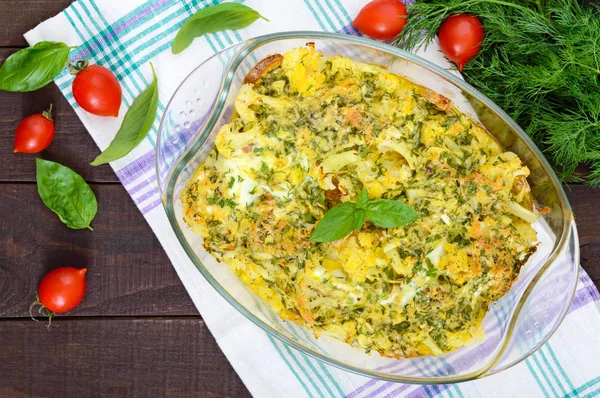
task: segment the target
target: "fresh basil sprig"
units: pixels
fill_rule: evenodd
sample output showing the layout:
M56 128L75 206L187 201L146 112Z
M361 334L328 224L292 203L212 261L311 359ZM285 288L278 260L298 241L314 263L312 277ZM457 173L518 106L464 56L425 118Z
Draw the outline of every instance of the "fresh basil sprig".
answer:
M15 92L27 92L36 90L50 83L62 70L66 65L71 48L64 43L60 42L56 42L42 41L30 47L17 51L7 58L0 69L0 90Z
M98 204L95 195L89 186L80 175L69 168L58 163L37 158L36 161L36 176L38 192L45 205L55 213L56 213L62 222L66 224L69 228L78 229L86 228L93 230L90 225L97 212Z
M150 64L152 69L153 79L152 83L140 94L135 99L125 115L121 126L112 142L90 165L96 166L104 164L121 158L133 150L146 136L152 127L157 114L158 100L158 95L157 78L152 64Z
M332 207L317 224L310 237L310 242L330 242L341 239L352 232L360 229L364 224L366 219L376 226L383 228L397 228L415 221L418 217L416 211L409 206L401 202L394 200L379 199L370 201L364 187L357 199L356 203L350 202L345 202Z
M233 30L242 28L251 24L261 17L268 22L269 20L253 9L245 5L238 3L228 2L214 5L205 8L197 12L189 18L185 22L178 32L172 46L172 53L177 54L183 51L192 43L194 39L208 33L218 32L224 30Z

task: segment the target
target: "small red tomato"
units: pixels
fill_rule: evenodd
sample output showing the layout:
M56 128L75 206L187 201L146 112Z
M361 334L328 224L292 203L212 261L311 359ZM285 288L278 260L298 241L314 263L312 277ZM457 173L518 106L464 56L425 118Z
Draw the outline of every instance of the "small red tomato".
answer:
M86 286L86 282L85 275L87 270L85 268L81 269L70 267L62 267L52 271L45 275L40 284L38 290L39 302L48 310L55 313L62 313L67 312L75 308L82 300L85 294Z
M76 74L72 87L73 96L78 104L85 110L97 116L118 116L118 114L122 99L122 91L118 80L114 74L108 69L99 65L88 65L86 61L80 61L75 66L71 65L71 73Z
M374 0L363 7L352 24L361 32L373 38L381 40L390 40L397 36L403 29L407 21L407 10L404 4L398 0Z
M20 122L16 130L15 137L15 143L14 152L29 153L37 153L47 148L53 139L55 131L55 126L51 115L52 107L51 104L49 110L39 114L35 114L27 117Z
M475 15L461 14L448 17L443 23L438 34L439 35L440 47L443 53L458 66L459 71L462 71L466 62L476 55L480 49L484 34L483 28L479 19Z

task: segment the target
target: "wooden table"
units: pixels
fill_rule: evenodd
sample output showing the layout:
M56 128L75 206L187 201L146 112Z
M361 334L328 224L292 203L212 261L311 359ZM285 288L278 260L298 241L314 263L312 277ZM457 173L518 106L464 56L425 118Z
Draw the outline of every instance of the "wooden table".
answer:
M109 166L94 167L89 164L100 152L56 86L52 85L36 92L23 94L0 92L0 397L87 397L91 394L113 396L175 396L246 397L249 393L219 348L190 299L154 234ZM89 182L99 201L99 211L93 223L94 231L68 229L40 200L35 183L35 155L13 154L15 127L24 116L43 111L51 102L55 106L56 133L53 143L41 156L73 168ZM42 276L51 269L66 265L87 268L88 293L79 307L67 315L55 318L49 330L29 318L28 309ZM69 6L70 0L0 0L0 61L26 44L21 34Z
M93 167L88 164L100 152L55 84L33 93L22 94L0 93L0 396L79 397L94 395L121 396L249 396L248 392L218 347L187 294L155 236L109 166ZM24 116L43 111L50 103L54 104L57 133L51 146L41 156L73 168L89 182L99 201L99 211L94 221L95 232L69 230L42 203L36 191L34 155L12 154L14 130ZM82 304L68 315L55 318L50 330L29 318L28 309L42 275L52 269L64 265L87 267L88 292ZM0 0L0 60L26 45L21 34L67 7L70 0ZM596 284L600 286L600 190L573 184L567 191L578 220L583 265Z

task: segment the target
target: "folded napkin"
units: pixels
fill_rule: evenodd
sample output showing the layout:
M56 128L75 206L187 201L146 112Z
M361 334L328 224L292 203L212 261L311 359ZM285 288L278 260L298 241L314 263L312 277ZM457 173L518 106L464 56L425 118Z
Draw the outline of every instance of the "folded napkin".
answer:
M510 396L580 396L591 397L600 394L600 296L589 277L582 269L574 301L564 322L547 344L519 365L491 377L461 384L430 386L398 384L375 380L348 373L306 356L267 334L236 311L207 283L187 257L174 235L161 204L155 175L154 154L159 120L167 102L183 78L203 60L229 45L254 36L280 31L303 30L319 30L357 35L350 22L367 0L248 0L244 2L265 15L271 22L260 20L245 29L211 34L196 40L188 50L177 56L171 54L170 45L182 23L195 12L219 0L78 0L58 15L44 22L24 36L31 45L42 40L61 41L78 46L71 54L72 58L83 58L110 68L118 77L123 88L123 103L119 119L96 117L85 112L75 103L71 90L72 77L65 72L56 79L56 83L101 149L106 148L116 133L126 109L151 80L149 61L155 66L159 84L159 114L148 137L129 155L110 164L157 236L187 290L219 345L251 393L257 397L316 397L467 396L501 397ZM434 43L422 56L445 67L449 64L439 53Z

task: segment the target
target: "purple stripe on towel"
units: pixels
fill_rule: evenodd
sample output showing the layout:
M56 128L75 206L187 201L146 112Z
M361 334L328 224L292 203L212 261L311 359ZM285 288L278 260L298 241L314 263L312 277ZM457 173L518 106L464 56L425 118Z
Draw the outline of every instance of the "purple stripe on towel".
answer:
M495 342L490 340L482 342L478 349L482 351L476 355L473 355L473 350L452 361L457 370L467 369L476 362L480 361L480 357L486 357L489 353L495 349ZM398 388L389 393L386 397L394 397L412 385L406 384L402 384L390 382L385 382L375 390L369 393L364 397L372 398L393 386L399 386ZM409 395L418 397L426 395L424 386L421 386L413 392ZM376 380L373 379L360 388L362 392L367 388L376 383ZM357 390L346 397L356 396L359 392ZM437 387L445 390L444 384Z
M143 174L149 171L154 167L155 161L155 149L149 151L131 163L116 171L117 176L124 186L126 186L130 184L139 178Z
M592 286L587 286L581 289L577 290L570 308L569 307L568 314L592 302L596 301L600 301L600 295L597 289L594 285L590 285Z
M140 205L144 203L145 201L158 193L158 188L156 185L154 188L137 198L133 198L134 202L138 205Z
M159 199L155 201L148 205L143 208L140 209L143 215L147 214L149 212L159 206L160 206L161 202L161 200Z
M125 29L135 24L140 20L172 1L173 0L162 0L155 3L149 4L149 6L143 9L139 10L139 12L130 16L130 18L117 25L111 30L109 25L101 32L95 35L94 39L99 41L103 45L107 44L103 38L104 35L111 41L116 33L117 36ZM74 52L71 58L80 59L86 59L90 57L90 46L98 51L97 47L93 41L87 41L89 46L82 46Z
M132 15L130 19L124 21L120 24L114 27L112 30L115 34L118 34L125 29L133 25L141 19L156 11L157 9L161 8L166 4L172 1L170 0L162 0L151 4L146 8L141 10L136 14Z
M131 196L148 186L156 181L156 176L154 173L151 177L143 181L137 185L130 189L126 187L127 190L130 195Z

